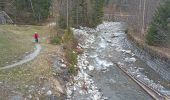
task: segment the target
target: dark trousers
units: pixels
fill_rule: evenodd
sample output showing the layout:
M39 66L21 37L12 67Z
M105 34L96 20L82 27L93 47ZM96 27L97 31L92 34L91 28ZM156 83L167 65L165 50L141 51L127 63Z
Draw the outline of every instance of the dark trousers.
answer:
M38 43L39 42L37 37L36 39L35 37L35 42Z

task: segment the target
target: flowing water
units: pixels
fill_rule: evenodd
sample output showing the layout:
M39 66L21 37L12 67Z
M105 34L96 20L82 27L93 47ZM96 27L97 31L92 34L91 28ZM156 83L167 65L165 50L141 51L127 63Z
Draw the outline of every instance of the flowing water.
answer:
M126 66L126 70L132 75L141 81L158 91L166 95L170 95L169 89L168 82L158 74L151 68L148 65L144 60L140 58L139 54L135 51L136 49L128 40L124 31L125 31L127 27L125 23L113 22L105 22L100 25L95 29L91 29L83 27L80 29L73 29L75 35L79 40L79 46L84 48L84 53L80 55L79 54L77 67L80 69L78 72L77 76L74 77L74 81L67 84L67 99L70 100L107 100L152 100L152 98L139 86L132 80L121 71L115 64L116 63L121 65Z

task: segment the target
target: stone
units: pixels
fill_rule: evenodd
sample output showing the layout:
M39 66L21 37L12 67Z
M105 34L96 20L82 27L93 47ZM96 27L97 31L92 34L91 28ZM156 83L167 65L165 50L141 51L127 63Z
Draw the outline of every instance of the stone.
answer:
M92 71L94 70L94 66L90 66L92 65L88 66L88 68L91 72Z
M47 95L52 95L52 91L50 89L48 92L47 90Z
M29 98L30 98L31 100L32 96L30 93L28 97Z
M63 68L66 68L67 67L66 64L61 64L62 69Z
M84 67L82 68L86 70L86 67Z
M44 88L42 88L40 89L45 90L45 87L42 87Z
M125 53L130 54L131 54L131 50L126 50Z
M136 58L132 57L133 58L125 58L125 62L130 62L128 63L132 62L136 62Z
M112 43L112 41L111 40L107 40L107 43Z

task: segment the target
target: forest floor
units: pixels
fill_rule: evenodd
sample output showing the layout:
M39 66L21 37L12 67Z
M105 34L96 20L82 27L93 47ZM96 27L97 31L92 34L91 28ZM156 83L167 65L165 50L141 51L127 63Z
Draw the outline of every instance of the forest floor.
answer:
M45 26L33 26L27 25L23 26L5 25L1 25L0 28L0 35L3 37L0 37L0 50L1 48L0 55L0 66L3 67L7 65L9 65L19 61L25 56L32 52L34 48L33 37L34 32L38 32L39 33L41 38L40 42L42 49L40 53L33 61L8 69L0 70L0 99L3 100L11 100L36 99L45 100L49 98L51 98L55 99L60 97L60 95L64 93L64 91L62 85L60 85L60 82L57 77L55 77L56 74L53 68L53 62L50 61L51 57L55 54L62 55L62 52L57 51L60 46L52 45L48 43L48 38L50 34L49 35L50 32L49 27Z

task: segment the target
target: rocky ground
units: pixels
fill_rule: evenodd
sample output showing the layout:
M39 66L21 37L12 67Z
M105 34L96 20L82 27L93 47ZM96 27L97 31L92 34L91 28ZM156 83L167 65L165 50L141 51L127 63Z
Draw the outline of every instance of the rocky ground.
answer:
M152 100L152 98L140 87L119 69L116 64L123 66L124 69L134 77L145 83L152 88L163 94L167 96L170 94L169 90L161 85L159 81L155 80L152 78L148 77L146 73L148 73L148 69L153 71L154 74L155 72L149 67L148 63L146 63L136 55L133 48L131 48L131 44L128 41L124 32L126 29L123 23L110 22L108 23L104 23L100 25L95 29L92 29L83 27L80 29L73 29L75 35L79 40L79 48L84 48L84 53L78 56L78 62L77 66L79 70L77 75L74 76L74 80L67 83L67 99L70 100L127 100ZM157 74L156 74L160 79L164 78ZM167 82L166 86L169 84Z

